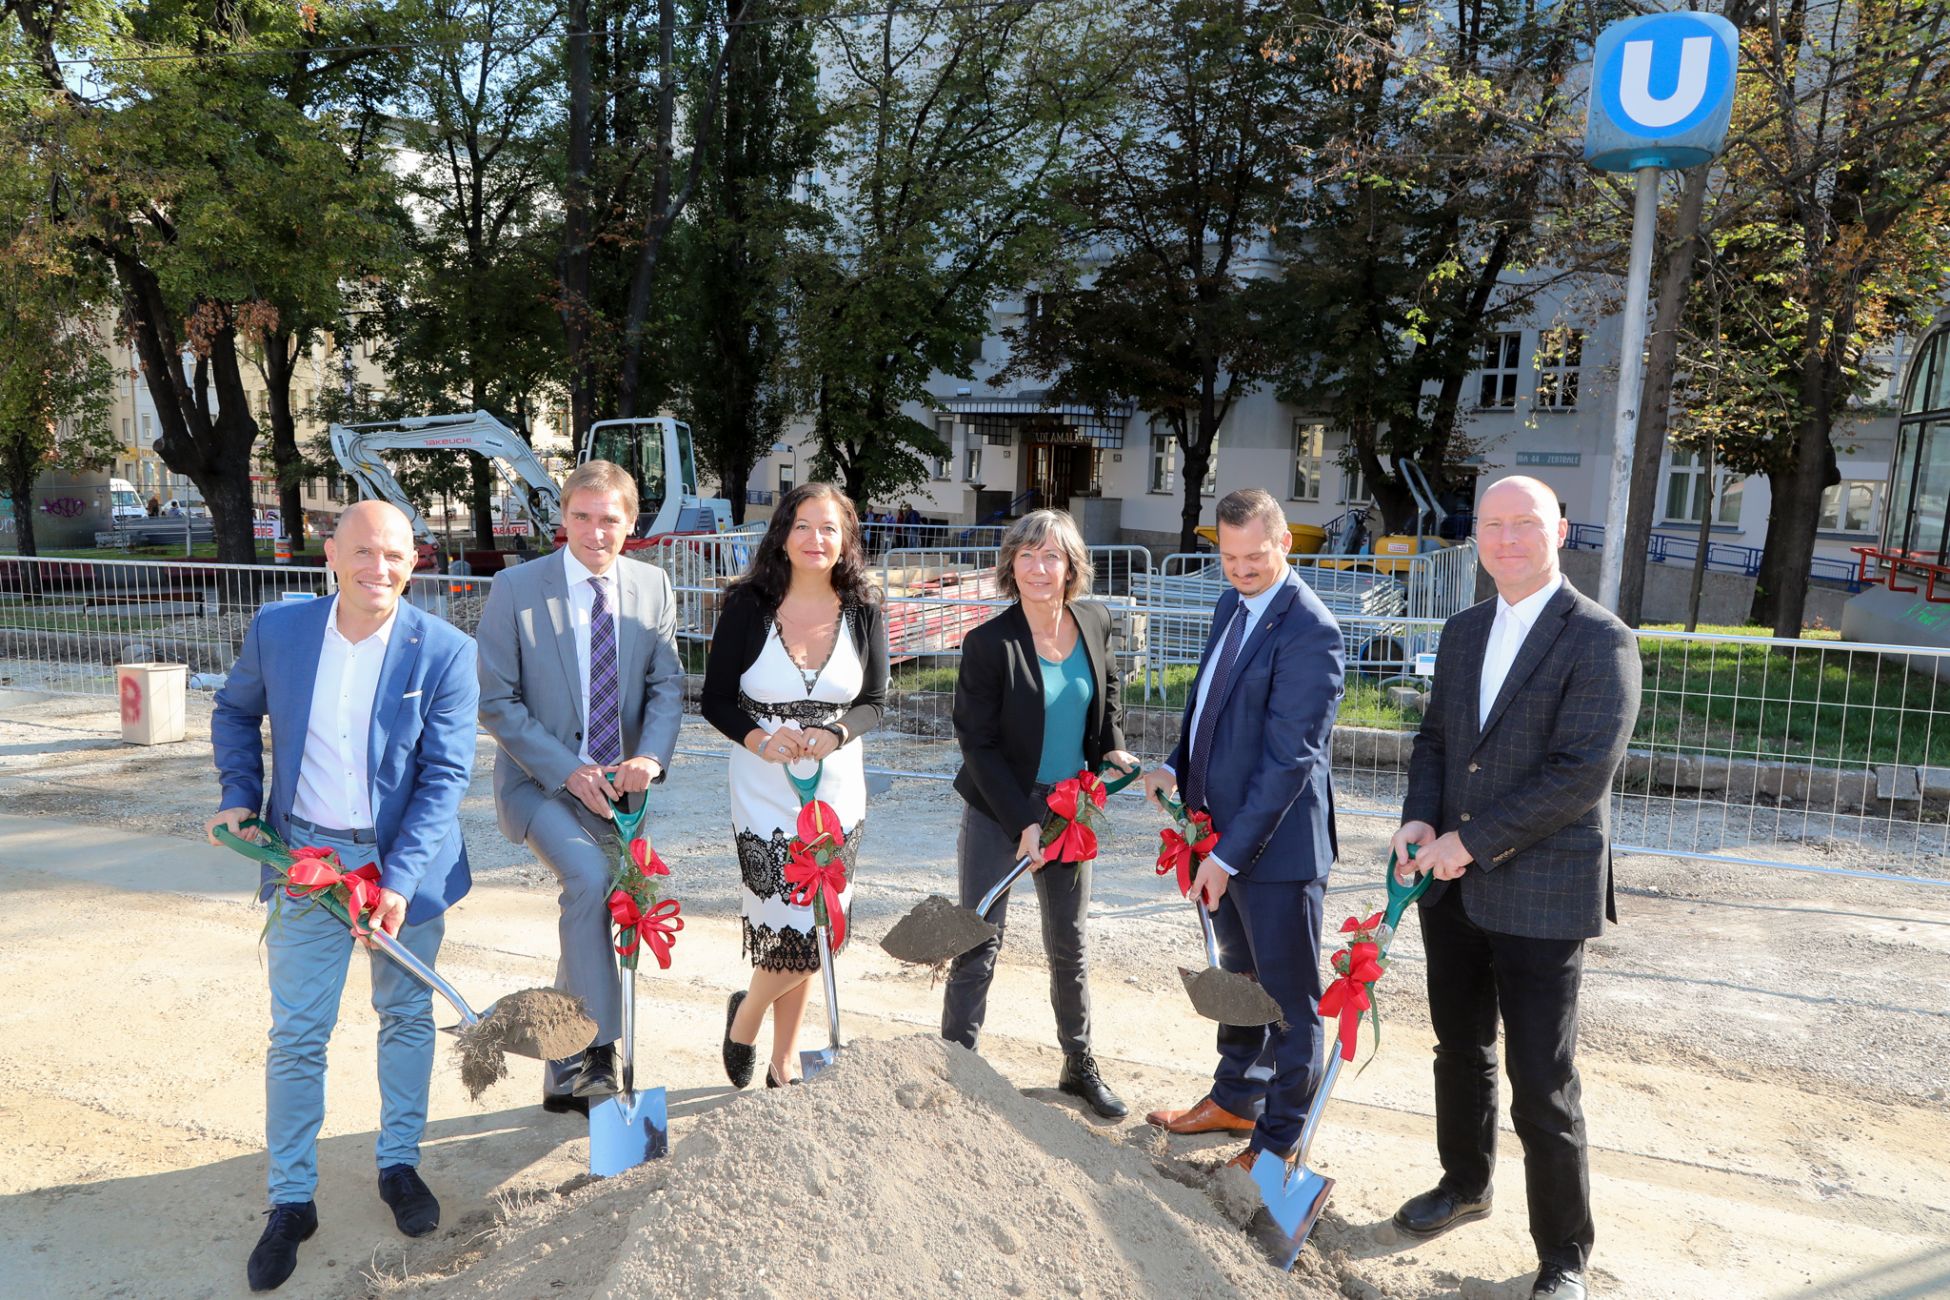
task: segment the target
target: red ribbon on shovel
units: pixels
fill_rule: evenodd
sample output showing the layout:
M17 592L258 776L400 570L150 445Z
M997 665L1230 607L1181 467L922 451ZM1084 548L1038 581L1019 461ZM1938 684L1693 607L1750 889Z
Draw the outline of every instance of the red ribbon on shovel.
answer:
M1045 846L1045 862L1084 863L1094 858L1098 851L1098 836L1078 814L1085 797L1097 808L1104 808L1107 798L1107 791L1101 779L1093 773L1080 772L1078 776L1066 779L1052 787L1047 797L1047 807L1065 823L1058 835Z
M1176 872L1178 886L1182 895L1188 894L1197 864L1216 849L1220 836L1213 828L1209 812L1200 811L1190 814L1188 823L1197 839L1190 840L1175 827L1166 827L1161 832L1161 846L1157 861L1156 873L1162 876Z
M1355 1058L1361 1016L1372 1008L1370 986L1384 974L1379 945L1371 940L1358 940L1333 955L1332 964L1337 976L1323 992L1319 1000L1319 1014L1324 1017L1338 1017L1338 1041L1342 1058L1349 1062ZM1372 934L1383 918L1378 913L1364 922L1350 916L1341 929L1343 933Z
M625 890L617 889L609 897L609 912L619 928L616 949L621 956L633 956L646 941L661 970L669 970L671 963L670 953L677 932L684 928L679 900L665 899L653 905L647 913L642 911L635 898Z
M630 857L638 872L643 876L670 875L669 868L646 840L640 837L630 840L628 847Z
M812 906L816 896L823 901L825 914L830 930L833 949L837 952L844 944L847 928L846 914L840 903L840 895L847 883L845 862L837 853L822 863L816 847L807 847L793 853L784 866L784 879L792 887L788 899L794 906Z
M371 933L361 923L364 916L379 905L380 898L380 872L377 864L369 864L351 872L343 872L336 850L314 846L302 846L290 850L293 860L287 872L287 894L294 899L309 899L343 886L353 936L363 938Z

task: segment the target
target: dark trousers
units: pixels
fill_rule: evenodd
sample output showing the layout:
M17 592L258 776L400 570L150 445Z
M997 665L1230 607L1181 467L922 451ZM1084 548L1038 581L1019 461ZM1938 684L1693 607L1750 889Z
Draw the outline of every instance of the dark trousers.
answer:
M1051 864L1032 874L1041 912L1044 948L1050 970L1050 996L1057 1023L1059 1045L1066 1054L1090 1052L1090 1015L1085 924L1090 894L1091 864ZM1010 893L1003 893L988 916L999 934L954 960L944 996L942 1038L975 1050L984 1019L989 988L1002 942ZM960 905L974 909L984 894L1016 865L1019 831L1011 833L987 815L965 805L958 840ZM1047 787L1037 787L1039 801Z
M1584 1268L1594 1240L1579 1078L1574 1061L1583 941L1528 938L1484 930L1467 918L1458 888L1451 887L1436 904L1421 910L1431 1017L1436 1039L1434 1072L1438 1147L1445 1187L1472 1200L1486 1193L1491 1184L1497 1135L1498 1100L1496 1042L1500 1013L1512 1096L1511 1118L1523 1148L1529 1223L1539 1259L1573 1269Z
M1213 1101L1235 1115L1258 1118L1251 1147L1285 1153L1297 1146L1321 1064L1321 1034L1317 1006L1321 990L1317 947L1324 907L1325 880L1256 882L1235 876L1213 917L1223 969L1253 976L1280 1007L1284 1024L1263 1027L1221 1026L1218 1031L1219 1062L1211 1092Z

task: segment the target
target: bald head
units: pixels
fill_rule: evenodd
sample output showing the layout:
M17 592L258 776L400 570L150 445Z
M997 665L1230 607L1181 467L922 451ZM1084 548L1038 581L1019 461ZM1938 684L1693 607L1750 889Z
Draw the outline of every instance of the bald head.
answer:
M341 634L356 643L376 630L392 616L417 560L411 526L407 516L393 505L374 499L350 505L341 515L332 537L325 542L326 560L338 583L337 617Z
M393 504L379 500L363 500L350 506L340 515L334 537L345 537L351 535L379 537L392 541L401 541L407 548L411 547L412 530L409 518Z
M1511 605L1557 581L1559 574L1559 552L1568 531L1554 491L1540 480L1526 476L1512 476L1497 481L1482 493L1477 510L1476 533L1482 563L1496 584L1500 596Z

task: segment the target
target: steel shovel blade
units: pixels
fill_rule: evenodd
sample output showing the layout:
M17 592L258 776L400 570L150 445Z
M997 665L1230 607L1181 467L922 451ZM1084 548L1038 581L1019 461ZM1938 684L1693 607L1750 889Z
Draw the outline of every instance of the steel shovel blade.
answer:
M1270 1262L1283 1271L1290 1271L1327 1202L1335 1182L1303 1166L1290 1172L1285 1160L1269 1151L1261 1150L1252 1167L1251 1176L1261 1195L1262 1207L1254 1216L1249 1231Z
M820 1049L803 1049L800 1054L800 1063L802 1082L809 1082L819 1073L834 1064L836 1059L837 1049L831 1046Z
M631 1093L618 1093L591 1105L588 1113L590 1136L590 1171L597 1177L612 1177L647 1161L665 1156L668 1150L668 1128L666 1092L663 1086Z

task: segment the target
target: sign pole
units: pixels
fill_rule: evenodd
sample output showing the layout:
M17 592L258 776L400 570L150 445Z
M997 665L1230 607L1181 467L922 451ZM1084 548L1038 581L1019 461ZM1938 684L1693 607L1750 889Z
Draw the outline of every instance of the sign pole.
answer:
M1610 479L1601 565L1599 603L1614 611L1619 607L1623 563L1627 544L1627 517L1642 386L1651 263L1656 227L1661 168L1655 165L1637 168L1634 219L1627 279L1627 293L1621 328Z

